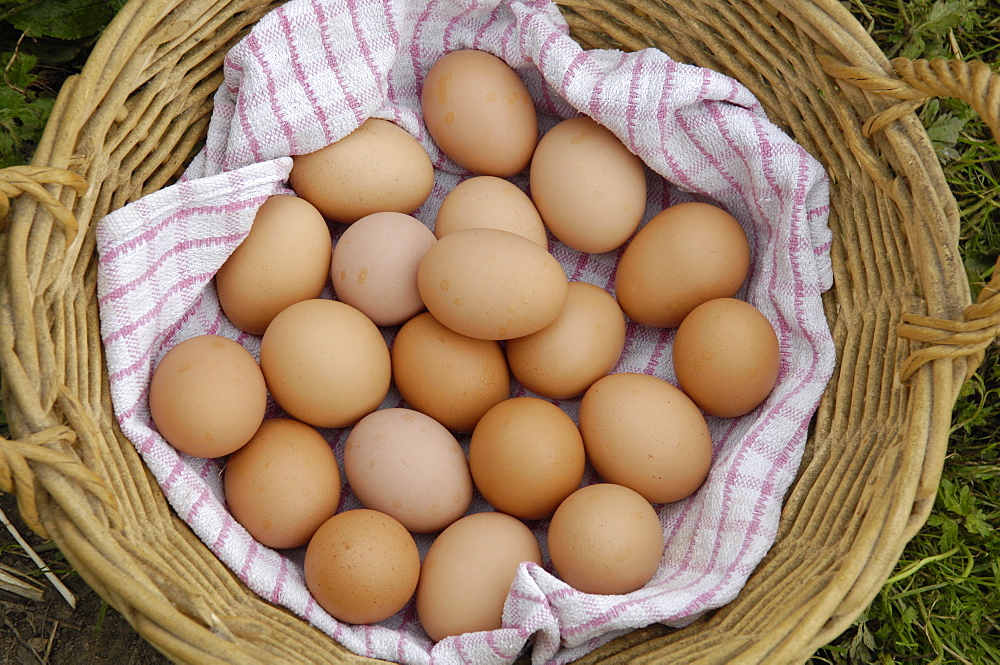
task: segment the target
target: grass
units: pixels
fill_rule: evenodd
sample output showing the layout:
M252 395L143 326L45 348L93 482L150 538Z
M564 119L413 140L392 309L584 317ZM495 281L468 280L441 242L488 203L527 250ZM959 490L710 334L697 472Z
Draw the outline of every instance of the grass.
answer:
M955 408L951 441L936 504L927 524L907 546L895 570L865 613L841 636L815 654L812 663L837 665L907 663L1000 663L1000 451L1000 349L995 343L988 351L981 368L963 390ZM964 102L946 100L929 102L918 112L932 139L962 214L961 249L974 298L991 275L1000 247L1000 150L986 128ZM930 58L940 56L1000 62L1000 3L992 0L847 0L843 2L890 57ZM56 79L81 58L74 52L46 69L44 49L29 54L41 61L37 72L21 71L19 81L48 83L49 89L38 87L26 101L43 108L36 100L50 94ZM13 37L10 25L0 22L0 50L10 50ZM10 120L20 131L34 121L26 109L25 120ZM22 52L28 53L33 43L18 41ZM0 436L8 433L0 410ZM86 34L73 44L90 43ZM18 1L0 0L0 8ZM30 136L19 148L32 145Z

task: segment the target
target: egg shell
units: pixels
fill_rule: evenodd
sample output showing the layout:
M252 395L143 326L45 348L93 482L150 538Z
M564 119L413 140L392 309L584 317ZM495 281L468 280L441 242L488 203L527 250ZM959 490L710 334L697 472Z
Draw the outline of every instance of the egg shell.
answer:
M328 443L314 427L291 419L273 418L264 421L249 442L227 458L223 479L227 505L231 514L255 540L268 547L283 549L306 545L317 529L336 513L341 493L341 478L336 456Z
M504 513L484 512L462 517L438 535L425 555L416 594L416 607L419 620L431 639L439 641L446 637L471 632L500 629L502 625L503 606L520 564L526 560L541 565L542 557L539 544L531 530L521 521Z
M340 236L334 248L330 268L332 283L338 299L360 310L378 326L399 326L425 308L417 287L417 269L420 261L436 240L432 230L412 216L396 212L379 212L364 217L349 226Z
M352 223L369 214L387 211L411 213L427 199L433 186L434 171L428 155L419 142L403 129L388 120L369 118L350 134L316 152L293 156L293 166L289 176L289 184L299 196L310 202L328 219L344 223Z
M657 571L664 545L664 533L656 511L639 493L619 485L600 483L582 488L570 495L558 508L552 518L547 533L547 543L553 566L564 581L579 591L596 594L625 594L637 590L650 581Z
M376 325L358 310L342 302L314 298L291 305L275 317L261 340L260 365L272 397L291 416L316 427L335 428L351 425L378 407L387 395L391 379L390 356L385 340Z
M698 406L711 415L729 418L745 415L761 404L775 387L780 369L780 346L776 333L767 318L754 306L739 299L719 298L699 305L682 322L676 333L672 349L672 358L679 386Z
M438 212L434 228L435 237L440 238L454 231L469 228L494 228L511 232L528 238L544 249L548 250L548 236L542 220L530 198L518 187L509 181L492 176L476 176L463 181L451 190L444 198Z
M247 443L254 434L264 418L267 401L267 390L261 370L253 356L237 342L218 335L200 335L185 340L172 347L158 363L152 375L149 388L150 415L160 435L177 450L199 458L213 458L228 455Z
M562 267L553 256L526 238L506 231L484 228L459 230L442 238L426 253L418 268L418 289L428 310L444 325L464 335L480 339L505 340L533 333L551 323L559 314L567 298L568 284Z
M286 307L302 300L318 298L326 284L331 257L332 239L325 220L316 208L303 199L291 196L270 196L259 208L248 235L218 270L215 279L220 305L229 320L245 332L261 336L271 320Z
M443 425L426 415L410 409L391 408L378 410L361 419L351 430L344 447L344 470L349 484L363 506L389 514L414 533L430 533L440 531L466 513L472 500L473 488L469 465L464 452L457 440Z
M472 434L469 449L469 462L475 484L486 500L498 510L525 520L536 520L551 516L562 501L579 487L584 475L586 459L582 438L576 425L570 417L555 404L533 397L517 397L500 403L489 410L478 423Z
M685 498L697 490L707 477L712 461L712 441L706 421L697 405L678 388L660 378L640 373L611 374L595 382L584 395L580 405L579 424L588 459L605 481L622 485L636 491L651 503L669 503Z
M420 557L414 538L400 523L384 513L368 509L355 509L340 513L327 520L316 532L307 546L304 561L304 575L307 588L320 606L336 619L353 624L368 624L383 621L402 609L414 595L420 573Z
M720 207L700 202L689 202L667 207L641 228L623 252L616 272L615 295L623 311L636 322L653 327L677 327L694 308L710 299L735 296L746 280L750 263L750 249L747 235L737 220Z
M523 171L528 165L537 142L538 131L535 107L529 92L516 71L499 58L483 51L466 49L451 52L438 59L426 74L421 87L421 108L428 131L441 150L457 164L477 174L507 177Z
M535 333L507 341L505 351L512 374L526 388L539 395L554 399L566 399L581 395L596 381L610 372L616 365L624 349L626 328L625 317L613 296L599 287L585 282L570 282L566 303L555 321Z
M644 165L611 131L584 115L560 122L543 135L532 158L529 172L531 197L547 228L555 237L571 248L594 254L612 251L623 245L637 229L644 215L646 203L646 185Z
M394 338L391 354L393 380L400 394L410 407L430 416L453 432L471 432L483 414L496 404L510 397L511 386L509 369L501 347L496 341L475 339L455 332L440 323L430 313L426 312L416 316L401 327Z

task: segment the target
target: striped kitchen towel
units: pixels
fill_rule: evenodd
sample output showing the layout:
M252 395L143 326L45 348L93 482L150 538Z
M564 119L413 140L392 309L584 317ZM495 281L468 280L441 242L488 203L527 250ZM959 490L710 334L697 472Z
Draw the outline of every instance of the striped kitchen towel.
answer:
M658 51L583 50L571 37L557 7L543 0L293 0L268 14L228 55L205 145L179 182L108 215L97 227L101 326L116 417L178 514L228 567L262 597L288 608L358 654L405 663L509 663L531 644L533 663L565 663L630 630L657 622L679 627L734 598L775 539L782 500L793 479L805 447L809 423L834 367L834 350L820 295L832 286L827 178L820 164L768 120L759 102L739 83L715 72L678 63ZM154 430L147 403L148 380L161 357L184 338L207 333L229 336L257 355L260 338L240 332L222 314L211 277L248 232L258 206L270 195L291 194L286 181L293 155L314 151L348 134L368 117L388 119L408 131L425 147L436 169L435 188L415 216L431 226L444 195L468 174L439 151L421 122L419 96L423 76L441 54L463 48L483 49L502 58L520 73L536 102L541 134L560 120L585 113L610 129L649 166L647 220L668 205L693 200L714 202L736 216L751 238L752 272L739 296L757 306L775 326L782 347L779 382L765 403L745 417L731 420L709 418L715 453L711 475L698 493L678 503L656 506L667 538L659 570L648 586L623 596L581 594L562 582L549 565L522 564L506 602L503 629L431 641L417 622L413 603L378 625L352 626L334 620L313 601L303 582L301 550L275 551L258 544L228 515L220 481L223 460L199 460L175 452ZM669 352L673 333L628 322L627 348L614 372L640 371L674 381ZM591 282L613 293L618 251L594 256L577 252L550 238L550 248L572 280ZM341 461L346 430L323 430ZM532 524L545 552L545 520ZM575 419L580 400L558 402ZM340 509L360 507L348 490ZM434 536L416 537L422 555ZM393 389L383 406L403 404ZM526 190L525 174L510 179ZM489 510L479 498L470 511ZM382 330L390 343L395 330ZM281 415L272 402L268 415ZM590 471L584 483L598 480Z

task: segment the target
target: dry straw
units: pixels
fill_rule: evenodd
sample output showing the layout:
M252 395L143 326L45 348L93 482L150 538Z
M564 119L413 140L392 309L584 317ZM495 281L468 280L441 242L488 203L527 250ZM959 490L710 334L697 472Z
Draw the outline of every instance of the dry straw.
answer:
M1000 126L1000 84L984 65L889 61L837 0L686 0L669 4L652 0L565 0L560 3L575 37L587 47L636 49L656 46L676 59L733 75L757 95L771 119L823 163L830 173L835 287L823 299L837 348L838 366L819 408L799 475L786 500L777 542L736 600L680 632L653 625L617 639L581 662L799 663L846 628L869 604L931 509L943 464L952 410L959 389L998 332L1000 303L993 283L974 306L958 249L959 213L926 134L912 112L929 95L949 95L968 100L995 130ZM256 0L131 0L103 35L83 72L62 89L32 167L0 171L0 193L15 199L0 237L0 357L4 403L14 440L0 440L0 489L16 493L23 518L36 533L53 538L73 567L149 641L179 663L311 663L361 661L326 636L248 591L170 510L159 488L114 422L102 356L95 290L94 224L105 214L169 183L203 139L226 51L275 4Z

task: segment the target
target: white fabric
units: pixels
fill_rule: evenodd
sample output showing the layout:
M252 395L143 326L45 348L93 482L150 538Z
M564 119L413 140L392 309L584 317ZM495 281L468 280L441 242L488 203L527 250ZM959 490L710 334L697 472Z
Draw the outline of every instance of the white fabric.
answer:
M180 515L216 555L257 593L292 610L358 654L407 663L507 663L533 642L533 663L564 663L629 630L656 622L679 626L733 599L773 542L784 494L794 477L805 445L808 424L834 367L834 349L819 296L832 285L827 179L819 163L768 121L758 101L736 81L710 71L676 63L661 52L584 51L571 38L557 8L544 0L294 0L267 15L229 54L206 145L179 182L108 215L98 226L100 314L116 417ZM560 581L547 561L544 521L532 524L546 554L545 567L522 563L505 608L503 629L431 642L417 622L413 602L389 620L374 626L349 626L332 619L309 597L301 573L302 550L277 552L257 544L227 512L220 482L221 460L199 460L176 453L157 433L149 417L146 386L158 361L173 345L196 334L215 333L235 339L257 356L260 338L239 332L221 313L212 280L215 271L247 234L257 208L269 194L286 194L290 155L314 151L346 135L368 117L386 118L407 130L425 147L436 168L436 188L415 216L431 226L443 196L467 175L435 147L419 117L421 78L439 56L460 48L478 48L502 57L522 75L536 101L542 132L560 120L583 112L608 127L651 167L646 220L669 204L690 200L712 201L730 211L744 226L752 242L751 274L740 296L760 308L778 331L782 356L779 383L763 406L738 420L708 418L716 449L710 479L693 497L657 508L668 540L657 574L644 589L619 597L581 594ZM669 349L673 333L629 323L626 351L614 372L643 371L673 381ZM620 252L589 257L551 240L550 248L573 280L591 282L613 292L613 270ZM340 459L347 430L323 430ZM558 402L575 418L579 399ZM360 506L348 490L340 509ZM433 537L416 537L422 556ZM394 389L383 406L402 404ZM471 511L490 509L479 497ZM525 175L510 179L526 189ZM269 417L282 412L271 402Z

